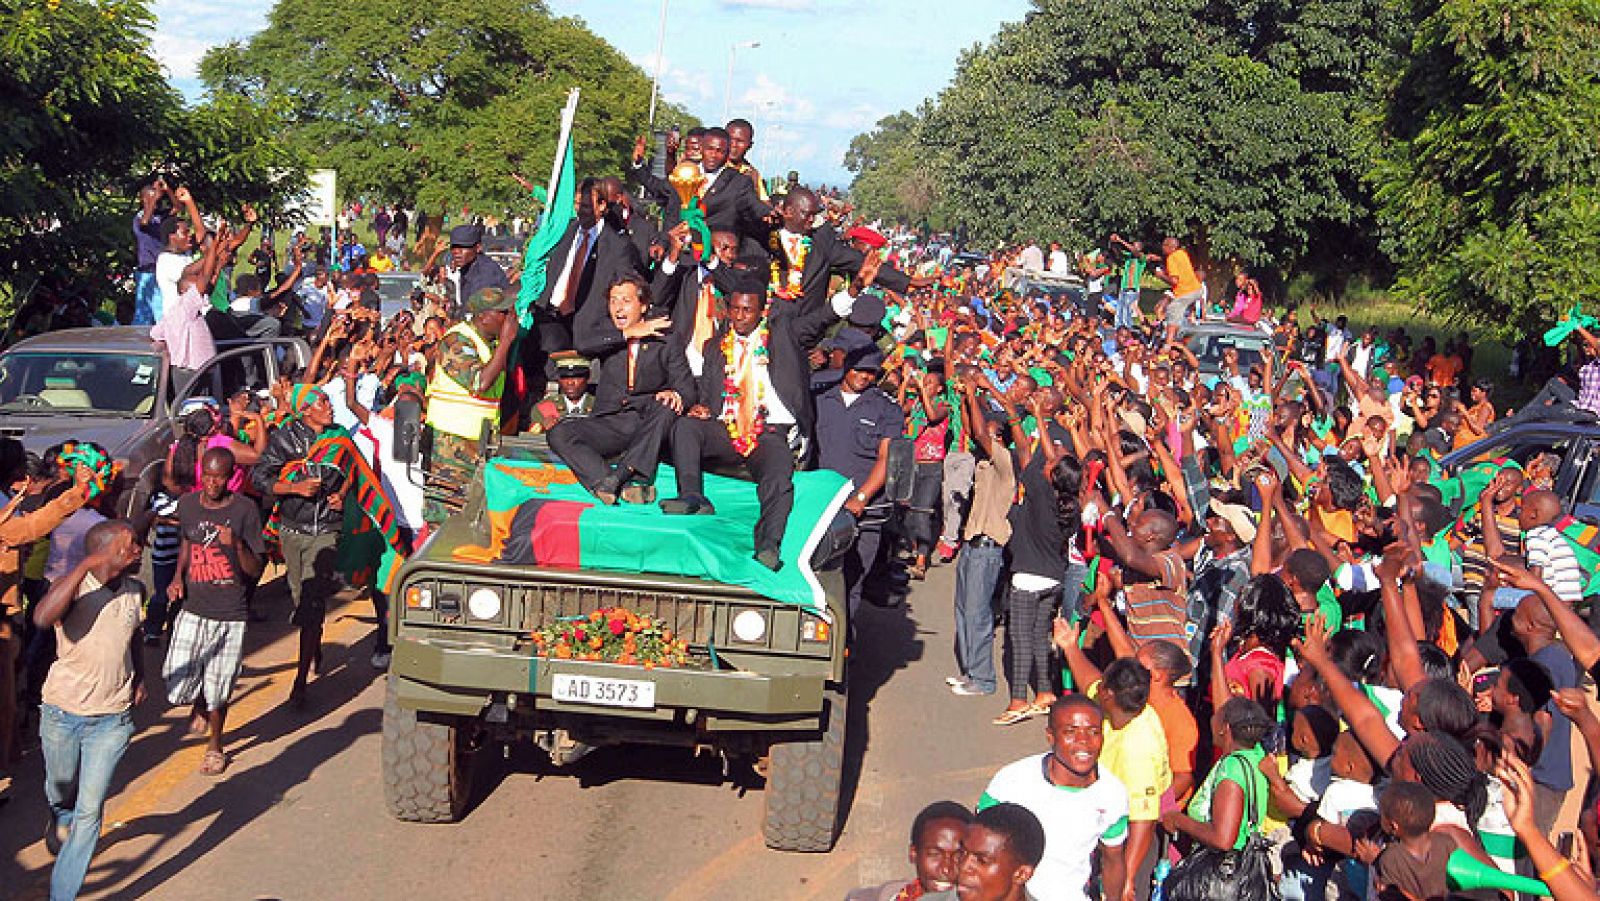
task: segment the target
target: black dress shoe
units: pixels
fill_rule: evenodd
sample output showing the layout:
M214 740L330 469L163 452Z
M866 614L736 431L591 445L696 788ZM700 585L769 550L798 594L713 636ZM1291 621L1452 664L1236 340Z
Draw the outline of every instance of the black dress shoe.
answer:
M660 506L663 513L670 515L711 515L715 513L715 508L707 498L697 495L687 495L661 501Z
M782 568L783 563L776 549L769 548L757 551L754 555L754 559L759 563L770 570L776 572Z
M615 471L597 483L592 493L604 505L611 506L616 504L621 489L627 478L627 472Z

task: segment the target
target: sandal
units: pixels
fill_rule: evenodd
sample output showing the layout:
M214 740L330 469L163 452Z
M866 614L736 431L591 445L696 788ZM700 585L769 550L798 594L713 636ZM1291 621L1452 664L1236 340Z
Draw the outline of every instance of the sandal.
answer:
M214 776L221 775L227 767L228 761L226 755L220 751L208 750L204 756L199 771L202 775Z
M1016 709L1008 709L994 719L991 724L1002 726L1014 725L1029 719L1037 714L1030 706Z

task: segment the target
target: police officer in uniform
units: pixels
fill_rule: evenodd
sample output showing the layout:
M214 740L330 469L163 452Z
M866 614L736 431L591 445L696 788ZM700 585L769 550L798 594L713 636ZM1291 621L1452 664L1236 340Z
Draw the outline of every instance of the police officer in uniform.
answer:
M857 519L860 534L842 566L851 617L859 607L864 585L873 574L892 504L880 495L888 476L889 442L905 433L904 413L894 399L876 386L884 360L882 352L874 345L852 348L844 363L844 373L838 384L822 393L817 400L816 438L819 468L838 472L851 480L855 489L843 508Z
M427 388L426 424L429 449L424 485L426 498L424 519L435 525L463 507L468 486L479 462L484 425L498 429L500 402L505 382L504 371L492 376L485 385L485 376L513 305L513 294L494 288L484 288L469 296L467 303L470 319L453 326L440 340L434 374Z

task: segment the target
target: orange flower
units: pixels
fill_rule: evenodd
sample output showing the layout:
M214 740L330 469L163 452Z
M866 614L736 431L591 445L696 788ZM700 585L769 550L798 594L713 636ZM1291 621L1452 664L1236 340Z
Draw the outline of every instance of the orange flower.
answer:
M603 639L599 636L595 636L590 638L588 643L589 647L595 650L599 650L603 645Z
M673 632L670 628L662 629L661 640L668 643L672 642L673 638Z
M593 622L598 623L605 619L605 613L600 610L595 610L589 614L589 619Z
M572 649L564 643L558 643L555 648L555 657L562 659L572 659Z

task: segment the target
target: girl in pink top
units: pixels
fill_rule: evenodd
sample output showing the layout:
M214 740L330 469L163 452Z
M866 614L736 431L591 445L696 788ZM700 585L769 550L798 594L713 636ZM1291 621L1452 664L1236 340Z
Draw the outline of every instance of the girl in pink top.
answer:
M212 398L196 398L185 402L178 415L184 432L174 443L168 454L166 475L168 484L178 492L199 491L201 466L204 453L212 448L225 448L234 454L237 469L227 485L229 491L240 492L249 484L248 468L259 460L266 441L264 428L256 429L253 443L242 442L223 432L225 420L220 414L220 408Z

